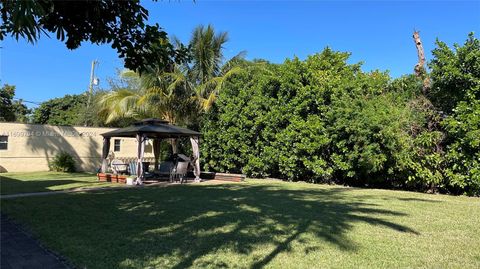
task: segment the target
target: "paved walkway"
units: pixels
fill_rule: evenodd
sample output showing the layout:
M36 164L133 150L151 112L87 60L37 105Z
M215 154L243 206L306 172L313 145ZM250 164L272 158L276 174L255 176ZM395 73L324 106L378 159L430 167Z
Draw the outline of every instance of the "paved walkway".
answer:
M52 269L68 268L65 264L60 261L57 257L43 247L34 239L30 235L23 231L10 221L4 214L0 215L1 221L1 237L0 239L1 243L0 250L1 254L0 261L0 267L3 269L47 268Z

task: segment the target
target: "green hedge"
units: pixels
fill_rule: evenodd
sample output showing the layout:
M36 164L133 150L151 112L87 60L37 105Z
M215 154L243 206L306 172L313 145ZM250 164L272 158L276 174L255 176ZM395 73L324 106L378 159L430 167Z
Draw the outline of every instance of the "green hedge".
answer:
M479 194L479 120L478 97L471 98L455 97L462 100L449 116L438 110L433 96L438 89L426 97L422 92L422 81L411 75L392 80L387 73L378 71L362 72L360 64L348 64L349 54L328 49L303 61L296 58L277 65L260 66L253 64L226 82L212 110L206 114L201 125L204 136L202 148L205 169L216 171L242 173L255 177L275 177L291 180L337 183L359 186L383 187L475 194ZM432 72L432 80L444 75ZM472 46L471 50L478 54L478 47ZM473 87L478 87L478 73ZM431 87L438 87L435 81Z

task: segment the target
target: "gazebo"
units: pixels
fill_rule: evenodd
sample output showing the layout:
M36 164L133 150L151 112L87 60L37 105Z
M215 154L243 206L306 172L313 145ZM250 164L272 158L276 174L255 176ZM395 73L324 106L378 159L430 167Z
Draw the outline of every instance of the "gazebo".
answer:
M103 137L102 164L101 171L105 173L108 167L108 156L110 148L110 139L113 137L127 137L136 138L137 144L137 166L136 176L137 174L136 184L143 184L143 165L142 165L145 149L145 142L149 139L153 139L153 148L155 163L155 167L158 167L160 152L160 142L164 139L172 139L172 144L173 152L176 153L176 147L177 139L184 137L189 137L191 142L193 157L193 161L195 180L196 182L200 181L199 138L202 133L172 125L166 121L150 118L135 123L131 126L101 134Z

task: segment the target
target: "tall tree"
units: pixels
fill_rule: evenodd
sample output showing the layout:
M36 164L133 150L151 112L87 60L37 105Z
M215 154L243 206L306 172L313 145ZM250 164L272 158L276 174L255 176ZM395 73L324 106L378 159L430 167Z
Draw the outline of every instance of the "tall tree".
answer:
M480 40L476 38L471 32L463 46L454 43L453 50L444 42L437 40L436 47L432 53L434 57L429 65L431 70L432 84L431 91L429 95L432 100L433 104L447 114L451 114L456 105L461 101L476 100L480 99Z
M194 30L189 44L190 52L190 62L182 64L177 64L164 68L152 68L141 74L126 70L122 75L125 87L118 87L113 91L103 96L99 101L101 108L101 114L107 123L117 121L121 119L138 119L148 117L156 117L164 119L172 123L188 123L193 121L202 111L210 108L215 99L216 95L222 86L224 80L241 70L239 65L243 60L244 53L240 53L223 64L223 45L228 39L227 33L223 32L215 33L214 28L209 25L208 27L200 26ZM171 41L161 38L158 43L166 43ZM177 39L173 39L177 47L182 43ZM132 86L131 81L136 81L138 85Z
M225 43L228 42L228 32L216 32L212 25L205 26L199 25L193 31L189 44L191 60L187 67L188 76L196 86L196 90L202 109L208 110L215 100L218 93L222 86L225 79L241 71L240 65L243 61L245 54L244 50L225 62L223 52Z
M0 40L11 34L15 39L24 38L33 43L39 39L42 33L46 34L53 33L58 40L64 41L68 49L76 49L85 41L89 41L95 44L109 44L117 51L120 58L124 58L125 67L134 70L144 71L150 67L150 63L154 60L156 65L167 66L171 65L176 61L182 61L186 55L185 47L181 46L176 49L169 43L156 43L160 39L165 39L168 34L157 25L147 25L148 11L141 5L140 0L122 1L111 0L67 1L43 0L10 1L1 0L0 11L2 23L0 27Z
M105 122L109 123L124 119L139 119L152 117L157 118L161 118L174 124L188 122L191 117L198 112L198 107L192 86L181 71L176 69L172 72L165 72L160 74L150 73L145 73L140 76L136 73L132 71L126 71L121 75L125 78L127 77L137 81L140 85L129 88L120 88L104 94L99 100L100 112L100 116L104 118ZM131 86L133 84L126 84Z
M27 115L31 113L31 110L26 107L21 100L14 100L15 92L15 86L5 84L0 90L0 121L15 122L15 121L20 122L27 122L28 120Z
M93 106L91 107L92 113L85 114L85 109L87 102L86 93L82 94L74 95L66 95L62 97L51 99L42 103L34 110L32 118L33 123L41 124L60 125L82 125L86 120L89 126L101 126L104 124L98 120L96 114L97 107ZM95 97L99 93L95 93Z
M192 62L190 72L193 79L199 83L205 83L214 77L220 74L220 70L223 59L223 53L224 45L228 40L228 32L220 32L216 33L212 25L208 25L207 27L200 25L194 29L189 44L191 48Z
M445 146L446 150L445 157L446 165L445 174L450 181L449 184L456 187L458 192L463 192L480 195L480 40L471 33L463 45L455 44L453 50L445 42L437 41L437 46L433 51L433 59L430 64L432 81L432 86L430 94L433 104L444 112L444 118L442 125L446 133Z

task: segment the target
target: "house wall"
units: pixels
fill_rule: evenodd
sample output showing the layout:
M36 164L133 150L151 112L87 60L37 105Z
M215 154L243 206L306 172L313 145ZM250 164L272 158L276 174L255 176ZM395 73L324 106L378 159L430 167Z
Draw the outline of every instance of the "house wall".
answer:
M45 171L49 170L49 162L59 151L66 151L76 160L76 167L78 171L84 171L95 172L101 165L101 155L103 143L103 138L100 134L116 129L114 128L78 127L12 123L0 123L0 136L8 136L8 150L0 150L0 172L22 172ZM114 139L120 139L120 152L114 152L115 158L135 157L137 150L136 140L133 138L111 138L110 152L114 150ZM150 146L147 143L145 157L153 157L153 153Z

